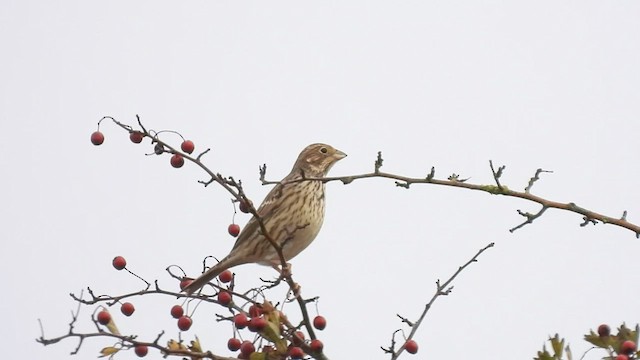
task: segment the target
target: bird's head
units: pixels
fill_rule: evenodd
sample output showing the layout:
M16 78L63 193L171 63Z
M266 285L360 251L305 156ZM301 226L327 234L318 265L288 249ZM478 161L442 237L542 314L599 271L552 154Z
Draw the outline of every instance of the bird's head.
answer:
M320 143L308 145L300 154L293 168L293 171L302 171L306 177L322 177L326 176L331 167L338 161L347 156L346 154L341 151L336 149L329 145Z

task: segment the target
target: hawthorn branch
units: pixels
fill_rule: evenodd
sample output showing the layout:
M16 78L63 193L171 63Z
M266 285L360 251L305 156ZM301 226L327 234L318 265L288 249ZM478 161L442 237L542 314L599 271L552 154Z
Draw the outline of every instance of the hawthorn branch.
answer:
M152 348L157 348L163 355L182 356L189 357L195 359L228 360L237 360L237 358L233 358L216 355L209 351L204 352L200 352L183 349L172 349L158 344L161 334L156 339L154 342L149 342L137 341L135 335L119 335L106 332L84 333L75 333L71 329L69 333L55 338L47 339L42 336L35 340L38 342L46 346L68 338L78 338L79 344L77 348L71 354L76 355L84 339L95 337L108 337L118 339L124 348L130 348L139 345L143 345Z
M240 181L236 181L231 177L225 177L220 174L213 171L201 161L203 155L209 152L209 148L195 158L191 155L178 150L159 138L159 132L148 130L144 127L138 115L136 115L137 121L143 135L152 139L152 144L156 144L156 149L160 147L159 151L154 152L159 155L165 152L173 154L179 154L185 159L195 164L208 174L210 179L206 181L198 181L206 187L215 182L221 186L237 201L245 201L249 212L257 221L263 236L274 248L279 258L283 270L290 268L282 252L282 246L271 235L267 229L262 218L258 213L252 202L246 195L243 189ZM311 339L316 339L315 333L313 329L306 305L306 301L301 297L299 291L300 287L293 279L290 269L287 271L282 271L280 278L286 282L293 293L297 302L303 317L303 323ZM105 116L100 120L109 119L128 132L134 131L132 127L120 122L109 116ZM266 174L266 163L260 170L262 180ZM376 165L379 168L382 164L381 152L379 153ZM324 354L314 354L314 357L321 360L327 359ZM309 353L310 349L307 344L303 344L303 350ZM205 296L197 296L198 299L205 299Z
M440 279L436 281L436 290L430 301L426 304L422 313L417 321L413 322L398 314L397 316L401 319L402 322L410 326L411 330L405 342L413 338L418 329L422 323L428 312L439 297L449 295L454 288L450 285L461 272L471 264L477 262L478 257L487 250L493 247L494 243L492 242L481 249L468 261L464 265L460 266L454 274L447 280L443 283L440 283ZM388 348L382 348L383 352L391 354L391 360L397 359L405 349L404 343L398 350L395 350L395 335L400 330L397 330L393 333L391 346Z
M536 181L540 180L540 179L539 175L542 173L553 173L553 171L548 171L540 168L538 169L537 169L534 175L529 181L527 186L525 189L525 193L529 193L531 189Z
M324 183L339 181L346 185L356 180L372 178L394 179L396 187L408 188L413 184L427 184L460 188L484 192L493 195L499 195L517 198L540 204L542 208L538 213L532 214L517 210L520 215L528 218L525 222L509 230L511 232L531 223L540 216L548 209L557 209L572 212L583 216L583 221L579 226L584 226L590 223L595 224L600 223L613 225L630 230L635 233L637 238L640 238L640 226L627 221L627 213L625 209L622 217L617 218L598 213L579 206L572 202L564 203L543 198L530 193L531 188L538 179L541 173L550 173L551 171L538 169L523 192L512 190L498 181L506 167L502 166L495 170L492 162L489 162L496 185L475 184L467 182L468 179L459 179L459 175L453 174L446 179L435 179L435 170L432 166L429 176L422 178L417 178L379 171L379 167L375 167L373 172L354 175L318 178L310 177L303 179L290 180L283 183L290 183L305 181L320 181ZM270 185L282 183L278 181L269 181L264 179L265 174L261 173L260 179L263 185Z

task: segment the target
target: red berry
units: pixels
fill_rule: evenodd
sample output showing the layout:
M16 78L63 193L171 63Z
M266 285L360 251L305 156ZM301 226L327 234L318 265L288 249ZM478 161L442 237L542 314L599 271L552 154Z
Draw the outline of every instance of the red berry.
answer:
M99 312L97 316L97 320L100 324L105 325L106 325L111 321L111 317L110 313L106 310L103 310Z
M96 131L91 134L91 140L92 144L97 146L102 144L104 141L104 136L100 131Z
M130 316L134 313L135 309L133 305L129 302L126 302L121 305L121 311L124 315L129 316Z
M302 331L296 331L293 336L292 339L293 344L298 345L304 343L305 335Z
M310 342L310 347L313 352L322 352L324 344L320 341L321 340L315 339Z
M251 305L249 309L249 316L253 318L254 317L259 317L263 312L261 307L257 305L253 304L255 305Z
M304 357L304 353L302 349L300 347L294 346L289 349L289 356L293 359L301 359Z
M180 283L180 289L182 290L186 287L193 282L194 279L186 277L183 277Z
M220 291L218 294L218 302L222 305L226 306L230 304L232 300L232 296L229 292L225 291Z
M636 343L630 340L627 340L623 342L620 348L620 353L628 355L636 351Z
M190 154L194 151L195 147L194 143L190 140L186 140L182 142L181 147L182 151L186 152L186 153Z
M244 355L247 356L254 352L255 352L255 347L252 342L251 342L247 340L243 341L240 348L240 352Z
M178 319L178 328L183 331L185 331L189 330L192 324L192 320L190 317L186 316L183 316Z
M597 331L600 337L605 337L610 335L610 332L611 330L609 326L605 324L602 324L598 327Z
M144 135L139 131L132 131L130 134L130 140L134 143L141 143L143 139Z
M120 270L124 269L126 266L126 261L124 257L120 256L116 256L112 261L112 264L115 269Z
M179 168L183 166L184 164L184 158L179 154L174 154L171 158L170 162L173 167L175 168Z
M233 273L229 270L225 270L219 275L219 279L222 283L226 283L230 282L233 278Z
M629 357L628 356L623 354L620 354L616 356L615 360L629 360Z
M170 312L172 317L178 319L183 316L184 312L184 310L182 306L178 305L174 305L171 309L171 311Z
M406 342L404 346L406 351L410 353L411 354L416 354L418 351L418 346L417 342L411 339Z
M232 351L236 351L240 349L241 347L241 342L239 339L235 338L230 338L228 341L227 345L229 350Z
M239 208L241 212L245 213L249 213L249 206L247 202L243 200L239 202Z
M258 332L263 330L267 325L267 323L265 319L261 317L257 317L255 318L251 318L248 325L249 330L253 332Z
M243 313L239 313L234 316L234 325L235 325L237 329L242 329L248 326L249 324L249 320L245 314Z
M148 347L145 345L138 345L136 346L135 347L135 352L138 357L143 357L147 355L148 351Z
M237 224L232 224L228 226L228 231L231 236L236 237L239 235L240 231L240 226Z
M317 315L313 320L313 325L316 329L320 330L324 330L326 327L326 319L322 316Z

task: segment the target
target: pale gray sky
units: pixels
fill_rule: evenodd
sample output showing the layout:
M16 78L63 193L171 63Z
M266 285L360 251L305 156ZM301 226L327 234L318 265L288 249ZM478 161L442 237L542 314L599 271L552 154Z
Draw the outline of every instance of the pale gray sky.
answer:
M0 275L6 291L1 309L6 358L67 359L77 343L71 340L47 348L33 342L40 334L37 319L43 320L47 337L65 334L74 304L67 294L87 287L114 295L141 289L137 280L111 268L111 258L122 254L139 275L170 285L163 268L175 263L196 274L205 255L224 256L234 243L225 231L233 216L228 195L218 187L203 188L195 182L205 176L193 166L171 169L168 157L145 157L151 147L131 144L123 131L107 123L102 129L107 139L102 147L92 147L88 137L104 114L132 124L138 113L150 129L177 129L201 148L213 148L205 160L213 170L242 179L248 194L259 202L269 189L258 184L258 164L268 163L270 180L285 176L302 147L317 141L329 143L350 155L333 168L332 176L370 172L377 150L383 150L386 171L422 177L432 165L441 179L455 172L477 183L493 183L487 161L508 165L502 183L521 190L538 167L555 171L533 187L536 194L618 217L626 209L632 222L640 223L640 203L637 189L640 118L640 3L634 1L440 2L431 1L237 2L197 1L182 4L156 1L0 1L0 105L2 185ZM581 339L584 332L602 323L639 322L637 274L640 242L632 233L612 226L579 227L579 216L551 210L534 224L512 234L506 231L521 221L515 210L537 211L539 207L522 201L456 189L415 185L409 190L396 188L391 180L374 179L328 185L328 209L324 228L312 246L292 262L305 296L321 296L319 310L329 321L321 337L331 358L386 359L379 346L387 346L392 332L401 326L395 314L416 318L434 291L434 281L446 278L479 249L493 240L497 245L460 276L451 295L438 301L416 336L420 359L469 355L476 359L533 358L548 335L559 332L579 355L590 346ZM174 321L168 314L173 300L161 297L135 299L137 314L117 321L121 331L152 339L165 328L165 339L178 336ZM212 320L220 308L200 306L187 340L197 333L206 348L223 355L231 329ZM236 268L241 286L255 285L254 278L274 275L271 269L250 265ZM87 340L77 358L94 358L108 340ZM93 330L85 308L77 330ZM591 351L585 359L600 359L604 354ZM119 359L133 359L134 353L118 355Z

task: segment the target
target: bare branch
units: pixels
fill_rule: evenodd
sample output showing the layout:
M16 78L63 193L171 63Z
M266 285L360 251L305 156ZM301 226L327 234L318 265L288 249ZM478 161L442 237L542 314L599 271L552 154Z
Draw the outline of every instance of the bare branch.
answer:
M414 323L399 315L403 323L410 324L411 331L405 340L407 341L413 338L425 317L438 297L447 295L452 291L453 287L450 285L461 272L471 264L476 262L479 256L488 249L494 246L494 243L490 243L481 249L468 261L464 265L460 266L456 272L447 280L442 285L438 279L436 282L436 290L430 301L426 304L424 309L418 320ZM395 343L395 339L392 338L392 343L389 349L382 348L384 351L392 354L391 359L394 360L398 358L404 350L404 343L399 349L394 351Z

